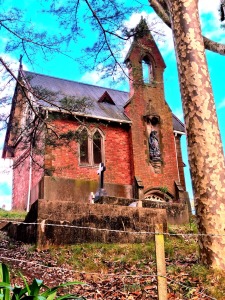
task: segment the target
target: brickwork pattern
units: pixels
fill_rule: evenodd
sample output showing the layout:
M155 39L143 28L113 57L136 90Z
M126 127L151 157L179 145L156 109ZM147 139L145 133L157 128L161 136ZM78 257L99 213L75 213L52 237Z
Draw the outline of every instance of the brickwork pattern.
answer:
M13 165L14 168L13 173L13 183L12 187L13 191L12 208L15 209L22 209L26 210L28 202L28 193L35 187L41 179L44 173L43 154L36 154L34 150L30 157L29 148L25 149L21 142L17 147L15 153L15 157ZM31 179L30 186L30 191L29 190L29 182Z
M131 171L131 163L129 135L129 127L121 125L111 125L99 123L93 124L86 122L87 127L93 130L97 127L104 133L104 149L105 163L107 170L105 173L105 182L109 183L124 184L132 184ZM48 146L46 147L45 162L45 168L54 170L53 171L52 175L59 177L92 180L98 180L97 170L99 166L83 166L79 165L79 142L72 141L69 145L67 144L58 147ZM58 132L66 131L70 130L74 132L79 128L80 124L76 121L64 120L57 120L53 122Z

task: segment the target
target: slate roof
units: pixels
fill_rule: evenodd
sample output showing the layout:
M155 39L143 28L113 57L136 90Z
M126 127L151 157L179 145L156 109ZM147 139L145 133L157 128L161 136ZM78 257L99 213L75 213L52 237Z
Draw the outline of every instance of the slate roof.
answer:
M41 74L33 73L34 72L23 71L23 72L31 87L41 87L50 91L56 93L54 99L54 104L60 104L59 102L65 95L80 98L84 97L90 100L92 104L91 107L86 109L84 113L79 113L81 114L95 118L111 120L117 122L127 123L131 123L130 119L124 114L124 105L128 102L129 98L129 93L127 92L117 90L79 82L63 79ZM173 124L174 130L181 132L185 132L184 124L175 116L173 114ZM102 101L102 97L104 93L108 94L114 103L114 104ZM47 108L55 108L55 106L45 102L39 100L38 103L40 105Z
M173 114L173 129L178 132L186 133L184 124Z
M114 120L118 122L131 123L129 119L124 113L124 108L123 108L129 97L129 94L126 92L116 90L92 85L69 80L62 79L45 75L24 71L25 76L28 80L32 88L33 87L41 87L46 89L52 92L56 93L54 100L54 104L59 104L61 107L60 101L65 95L80 98L84 97L91 101L91 106L85 110L84 116L91 116L95 118L103 119L107 119ZM107 94L108 93L115 104L111 104L106 102L98 101L101 97L107 90ZM43 101L39 101L40 105L48 108L55 107L55 106Z

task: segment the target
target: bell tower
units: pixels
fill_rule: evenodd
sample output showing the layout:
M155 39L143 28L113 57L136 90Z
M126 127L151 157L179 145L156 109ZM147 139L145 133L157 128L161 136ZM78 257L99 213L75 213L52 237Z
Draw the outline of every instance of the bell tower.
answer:
M174 201L176 197L175 182L179 180L179 174L177 166L177 158L173 128L173 115L164 97L164 92L163 73L166 66L159 50L150 32L145 20L141 19L140 23L136 27L134 40L126 57L125 62L129 72L130 96L129 100L125 107L125 112L132 122L131 133L131 146L133 153L133 167L134 181L141 181L144 188L144 198L150 192L154 190L166 189Z

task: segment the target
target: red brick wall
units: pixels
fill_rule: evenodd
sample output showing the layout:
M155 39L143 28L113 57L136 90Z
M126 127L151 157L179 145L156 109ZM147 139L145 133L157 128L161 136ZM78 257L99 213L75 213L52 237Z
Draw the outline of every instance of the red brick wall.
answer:
M105 156L105 164L107 169L105 173L105 182L119 184L132 184L132 179L131 172L132 172L131 161L129 135L129 129L128 125L119 125L110 123L105 125L96 123L96 125L87 124L91 131L97 126L104 134ZM74 141L67 145L62 145L59 147L46 146L45 163L46 168L53 169L52 175L60 177L91 180L98 180L97 171L98 167L88 166L79 166L79 144ZM78 122L67 120L55 120L54 124L59 132L71 130L75 132L78 128L80 126Z
M29 138L25 136L29 134L25 119L26 104L27 100L23 96L23 92L18 88L15 93L13 100L13 107L11 125L12 130L10 132L8 143L13 149L18 140L21 141L17 144L13 154L13 173L12 196L12 209L26 209L27 207L28 199L29 181L31 177L30 189L32 190L38 183L43 175L43 152L41 153L43 139L41 137L39 141L35 137L37 146L33 151L31 155L30 150ZM40 137L40 135L37 130L37 137ZM31 174L30 178L30 170L32 169ZM11 158L11 152L10 155Z
M17 147L15 151L15 156L13 160L14 169L13 172L13 184L12 188L13 190L12 209L19 209L26 210L28 202L28 198L29 182L30 178L31 178L31 182L30 189L32 190L38 183L41 179L44 173L43 158L43 152L40 156L40 148L33 149L32 155L30 157L29 145L24 146L21 142ZM31 177L30 177L30 169L31 171Z

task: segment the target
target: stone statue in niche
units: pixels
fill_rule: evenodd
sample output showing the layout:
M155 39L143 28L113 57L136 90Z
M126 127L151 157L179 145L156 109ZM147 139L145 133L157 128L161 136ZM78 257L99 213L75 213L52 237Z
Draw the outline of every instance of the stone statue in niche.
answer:
M161 158L161 154L160 149L159 142L157 134L157 132L158 131L154 130L152 131L151 132L149 138L149 145L150 159L154 161L155 160L160 160Z

